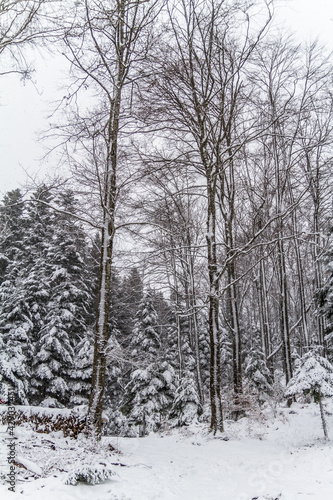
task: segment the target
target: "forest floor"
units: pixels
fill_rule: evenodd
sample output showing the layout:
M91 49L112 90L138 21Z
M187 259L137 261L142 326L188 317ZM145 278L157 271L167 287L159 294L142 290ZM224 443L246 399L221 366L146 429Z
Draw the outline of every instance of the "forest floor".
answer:
M27 468L17 467L15 492L7 490L10 485L6 481L10 466L7 461L8 447L8 434L5 426L0 426L0 499L59 500L211 500L331 500L333 496L333 424L332 405L327 420L332 441L324 441L318 405L312 404L294 404L289 408L278 408L274 417L269 409L259 416L242 418L238 422L226 421L226 433L214 438L203 424L194 424L190 427L150 435L144 438L128 438L104 437L98 450L91 448L83 438L75 440L63 437L61 432L42 434L33 431L25 424L15 428L17 460ZM103 467L113 470L114 475L102 484L92 485L69 485L65 483L71 471L81 469L83 465Z

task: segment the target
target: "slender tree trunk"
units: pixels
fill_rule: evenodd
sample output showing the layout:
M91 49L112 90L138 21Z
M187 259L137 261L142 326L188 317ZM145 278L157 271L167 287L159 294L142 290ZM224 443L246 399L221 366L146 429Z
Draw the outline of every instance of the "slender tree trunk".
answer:
M269 315L268 294L267 295L266 275L265 266L263 258L263 251L264 250L260 249L259 277L256 281L258 297L259 319L260 323L261 337L262 352L264 353L266 362L269 369L273 376L273 359L268 359L272 349Z
M98 438L101 436L102 424L101 425L103 406L103 398L105 385L106 365L106 350L108 339L108 323L110 304L111 270L113 241L112 225L109 215L105 213L104 227L102 233L102 247L100 269L100 275L98 299L98 305L95 330L94 351L92 381L92 385L87 420L88 432Z
M204 403L204 396L202 378L200 362L200 356L199 335L198 320L196 298L195 290L194 285L194 273L191 265L191 273L192 295L191 306L193 309L193 318L194 340L195 353L196 367L196 377L199 397L201 405L205 404Z
M125 10L126 0L121 0L118 5L118 14L115 43L117 49L117 66L116 81L113 91L113 98L110 104L110 111L105 140L106 148L103 209L103 225L101 247L100 280L99 285L97 315L96 320L92 382L87 419L88 434L97 438L101 439L103 402L105 383L108 334L108 328L110 304L111 272L113 253L113 244L115 232L115 211L117 192L118 141L120 112L125 73L129 70L124 66L125 50L124 40L125 18Z
M226 129L226 139L228 147L228 160L226 168L220 165L219 172L219 206L224 222L226 252L227 270L226 276L227 298L226 302L227 308L227 319L232 338L233 366L233 380L235 403L237 407L239 404L239 396L243 393L242 382L241 338L239 318L239 311L236 281L236 265L234 255L234 226L236 189L235 182L235 165L231 147L232 145L230 125ZM238 411L235 411L235 419L239 416Z
M320 395L319 400L320 412L322 424L323 429L324 433L325 439L328 440L328 435L327 424L325 414L324 406L323 405L322 398Z
M105 384L106 366L106 350L108 339L108 328L110 304L111 276L111 272L113 252L113 244L115 232L115 226L114 222L116 197L117 143L118 139L121 92L119 87L115 95L115 104L109 119L108 130L108 150L106 162L106 171L104 205L104 221L102 233L101 248L100 276L98 298L98 304L95 331L94 354L93 365L92 384L88 410L87 423L88 431L91 435L95 435L98 439L101 437L102 425L101 420L103 408L103 400Z
M313 251L314 271L314 285L315 291L322 289L322 273L320 261L320 235L319 214L319 210L316 205L314 212L313 220L314 234L314 247ZM316 314L317 330L318 339L319 345L324 346L324 354L326 350L325 333L325 318L318 314Z
M227 292L228 322L232 334L233 360L233 382L235 402L236 406L240 404L239 397L243 392L242 385L242 374L241 351L241 341L237 295L237 291L235 281L235 273L234 262L232 261L228 266L227 273L228 285ZM240 414L236 410L235 415L236 419Z
M275 172L276 188L276 212L278 217L277 228L277 264L279 287L279 293L278 297L279 309L280 328L283 352L284 369L287 385L292 377L292 370L289 323L289 315L288 286L284 243L285 229L282 215L284 211L285 193L287 178L287 169L288 165L286 148L288 147L282 140L282 144L278 143L283 135L283 127L280 127L278 123L273 124L273 151ZM275 115L275 103L271 101L273 113L273 118ZM288 404L289 406L293 400L289 399Z
M204 397L200 361L199 331L198 325L197 306L195 285L194 266L194 260L191 237L189 230L187 228L186 235L186 273L185 278L188 282L187 291L188 289L188 304L191 311L191 319L192 341L195 358L195 364L196 378L198 393L201 405L204 403Z
M297 270L298 282L299 286L298 295L300 303L299 312L301 317L302 345L302 350L304 346L307 351L310 344L309 332L307 318L304 278L302 257L301 256L300 246L299 242L297 238L298 228L296 211L294 208L291 215L292 219L294 245L296 258ZM290 178L288 184L289 184L290 200L292 205L295 205L295 201L290 180Z
M214 434L218 431L224 432L223 421L221 395L221 378L220 355L219 308L219 285L217 269L216 242L215 236L216 230L215 185L211 186L212 179L208 175L207 184L208 205L207 232L206 238L207 242L207 256L209 280L209 325L210 347L210 390L211 418L210 429Z
M280 320L281 336L282 338L284 366L287 385L292 377L292 370L291 353L289 329L288 297L288 291L286 267L284 245L281 236L281 232L279 232L278 247L278 261L279 283L279 298Z

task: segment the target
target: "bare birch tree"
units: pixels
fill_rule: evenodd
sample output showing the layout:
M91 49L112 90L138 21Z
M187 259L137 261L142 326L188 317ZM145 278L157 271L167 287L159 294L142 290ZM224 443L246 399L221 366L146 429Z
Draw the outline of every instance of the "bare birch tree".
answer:
M145 61L152 40L151 25L157 13L158 0L112 0L108 1L94 0L85 0L84 4L76 5L76 16L68 25L64 37L66 58L71 62L74 81L65 100L75 108L71 121L65 130L69 137L66 143L67 151L73 166L76 179L93 192L93 196L97 197L102 213L100 218L101 240L100 276L95 334L92 385L87 421L87 430L99 438L101 434L101 420L105 382L108 339L108 325L110 305L111 270L116 229L116 222L121 180L127 172L124 145L130 132L133 115L134 94L147 69ZM85 103L82 94L86 96L89 104Z

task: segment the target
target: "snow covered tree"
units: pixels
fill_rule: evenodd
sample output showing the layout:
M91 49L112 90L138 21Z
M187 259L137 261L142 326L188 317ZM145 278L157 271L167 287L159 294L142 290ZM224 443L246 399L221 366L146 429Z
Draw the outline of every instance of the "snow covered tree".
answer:
M89 287L90 278L87 272L86 259L87 247L83 230L72 214L76 211L76 201L71 190L59 195L56 204L65 212L56 215L54 223L54 232L46 256L49 266L51 291L49 309L53 311L53 315L61 317L70 337L73 348L87 333L88 320L91 321L90 312L92 300L90 286Z
M105 407L109 410L113 410L118 407L122 397L124 389L124 387L128 381L128 377L127 373L124 369L124 362L125 358L122 345L118 339L122 339L122 335L119 329L118 330L117 319L112 315L109 322L110 337L109 337L106 350L107 354L106 361L106 375L105 382L104 401Z
M23 239L25 226L24 221L24 204L22 195L19 189L9 192L5 195L0 208L0 284L3 282L6 276L6 272L7 266L15 260L22 251Z
M139 435L143 436L151 430L157 430L164 419L168 418L173 402L175 387L175 373L174 369L165 357L165 353L161 349L162 345L158 325L158 316L154 306L154 292L149 289L144 295L139 305L133 330L133 336L129 347L133 364L140 366L131 373L129 382L126 387L120 410L127 417L129 427L138 431Z
M0 287L0 340L1 344L0 361L0 389L3 400L6 400L9 388L15 394L15 402L21 404L28 404L29 400L29 393L30 365L32 354L32 345L30 339L33 323L32 325L31 316L29 308L21 281L21 276L17 275L14 280L7 279ZM10 268L8 272L10 278Z
M144 368L135 370L131 375L131 379L126 389L122 404L120 408L121 412L127 417L129 426L133 431L141 436L145 435L151 431L157 431L161 426L163 421L167 419L171 410L173 402L175 390L175 371L167 361L157 360Z
M31 338L33 345L37 342L47 314L47 303L49 299L50 289L50 263L47 258L47 254L53 237L55 214L48 205L52 202L53 196L47 186L42 185L33 193L27 205L26 226L26 230L23 241L24 249L24 260L21 264L24 269L25 278L24 283L25 295L29 305L33 327Z
M88 404L91 384L93 352L93 335L89 331L74 348L73 367L69 372L69 384L68 382L70 396L69 403L71 405L79 405Z
M70 396L69 382L71 374L73 374L74 350L77 344L86 337L88 313L87 308L91 301L87 285L88 279L85 269L84 253L86 249L83 231L71 215L75 209L75 202L72 192L68 191L59 196L55 202L63 212L54 214L51 238L44 253L47 280L49 285L49 293L45 304L46 314L43 320L43 325L39 332L33 364L34 371L33 385L41 403L46 399L56 405L68 403Z
M194 373L195 366L193 362L192 370L188 369L185 369L183 374L175 391L173 403L170 416L174 421L177 426L189 425L190 423L202 413L202 409L201 405Z
M178 330L176 321L176 317L174 311L170 311L167 320L166 336L164 349L165 353L165 358L173 367L179 374L180 360L179 358L181 353L179 352L178 345Z
M300 394L311 395L314 399L315 402L319 404L322 423L325 439L328 439L327 427L322 399L325 397L333 397L333 367L330 362L315 351L310 351L303 356L297 369L294 375L288 384L285 393L285 397L291 397Z
M134 328L135 318L137 312L140 304L143 298L143 284L141 276L137 268L132 268L128 274L122 281L120 288L116 291L115 295L121 295L121 302L116 309L117 321L122 337L121 341L122 345L127 345ZM113 302L113 293L111 299Z
M0 336L1 340L0 369L0 376L1 390L5 400L9 387L13 392L17 403L27 404L28 400L28 383L30 374L29 365L32 353L31 334L33 326L29 300L25 290L27 257L23 241L26 228L22 195L18 189L7 193L0 208Z
M272 382L273 384L271 373L268 368L266 364L265 357L258 345L257 347L252 348L247 356L245 360L245 367L244 374L247 378L249 382L249 389L257 394L259 403L263 403L265 400L265 395L271 395L273 391Z
M323 257L324 264L324 268L327 277L322 289L318 290L316 294L316 297L318 305L318 314L326 319L325 339L325 343L329 359L333 362L333 227L332 227L329 235L327 247Z
M140 304L136 315L134 328L133 329L133 336L130 345L131 354L135 361L142 360L147 364L155 359L160 348L161 344L158 328L158 319L156 311L153 304L153 294L151 290L148 290L145 294Z

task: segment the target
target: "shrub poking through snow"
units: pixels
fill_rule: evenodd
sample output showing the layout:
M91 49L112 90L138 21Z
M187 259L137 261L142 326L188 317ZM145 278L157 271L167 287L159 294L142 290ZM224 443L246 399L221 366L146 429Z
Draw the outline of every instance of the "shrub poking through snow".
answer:
M70 485L76 485L80 483L93 485L101 483L111 478L115 473L112 469L106 466L101 464L95 465L85 465L78 468L70 472L67 477L65 484Z
M329 361L321 356L315 351L310 351L301 358L300 364L291 380L290 380L284 395L288 397L294 396L298 394L312 395L315 402L319 404L322 423L325 439L328 439L327 427L322 399L325 397L333 397L333 366Z

